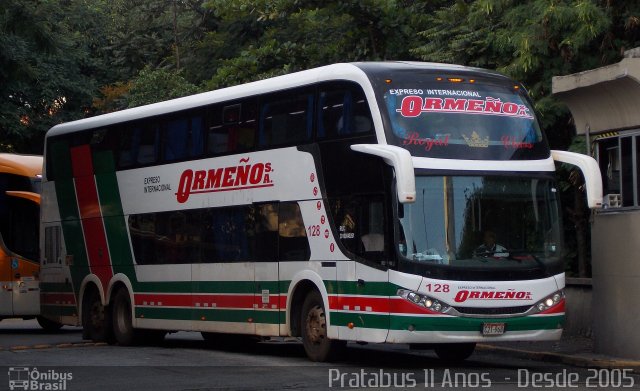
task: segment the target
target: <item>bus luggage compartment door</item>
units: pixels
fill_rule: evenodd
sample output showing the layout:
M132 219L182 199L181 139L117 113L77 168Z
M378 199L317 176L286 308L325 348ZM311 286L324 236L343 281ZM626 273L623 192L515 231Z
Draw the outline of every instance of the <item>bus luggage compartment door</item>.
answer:
M38 315L40 312L40 295L38 273L38 264L15 257L11 259L12 266L18 265L17 269L12 267L13 299L13 309L14 315L20 316L29 315Z

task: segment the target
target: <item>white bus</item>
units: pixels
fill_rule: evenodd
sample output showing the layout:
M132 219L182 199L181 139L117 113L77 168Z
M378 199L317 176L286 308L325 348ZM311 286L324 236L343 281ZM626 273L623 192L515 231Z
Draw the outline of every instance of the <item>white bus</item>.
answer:
M127 345L174 330L200 331L207 340L220 341L225 334L300 337L311 360L329 360L348 342L403 343L434 349L442 359L464 359L472 353L476 342L560 339L565 305L559 193L554 178L554 159L580 165L587 181L589 206L601 204L601 180L597 166L591 157L550 150L523 87L498 73L460 66L426 63L382 62L337 64L55 126L46 135L41 227L43 314L53 321L83 326L85 337Z

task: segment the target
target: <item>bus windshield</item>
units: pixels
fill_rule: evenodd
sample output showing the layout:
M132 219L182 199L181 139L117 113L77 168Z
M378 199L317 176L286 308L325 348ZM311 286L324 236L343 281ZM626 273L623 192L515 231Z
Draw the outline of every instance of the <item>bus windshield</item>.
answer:
M398 247L402 261L427 265L454 266L486 270L527 269L544 269L549 265L561 262L562 251L561 228L558 207L558 192L553 181L545 178L518 178L494 176L416 176L417 201L411 204L399 204Z
M456 159L518 160L547 158L550 154L535 116L534 109L522 88L514 83L476 80L467 78L458 83L449 83L445 81L437 81L433 74L417 75L404 81L402 77L394 79L392 85L387 86L381 93L388 118L387 125L387 137L389 144L397 145L409 150L413 156Z

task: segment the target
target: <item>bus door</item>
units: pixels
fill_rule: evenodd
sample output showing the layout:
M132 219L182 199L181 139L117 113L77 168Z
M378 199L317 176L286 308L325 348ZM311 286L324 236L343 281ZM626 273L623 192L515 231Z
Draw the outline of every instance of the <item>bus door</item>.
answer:
M254 317L257 335L279 335L279 327L280 291L278 257L278 225L279 203L265 203L263 204L254 204L255 227L254 240L255 275L254 286Z
M254 302L256 326L256 334L261 335L280 335L280 325L286 323L285 312L281 312L281 304L288 288L288 284L280 281L280 262L285 262L290 265L297 261L307 261L309 257L309 247L306 236L306 231L302 218L299 205L295 202L267 202L269 203L254 204L255 216L254 256L256 260L255 267L255 279Z
M339 273L339 303L339 307L345 317L342 323L353 324L353 328L345 332L348 336L339 335L341 339L347 339L370 342L385 342L389 326L389 300L390 291L388 267L388 246L385 233L385 221L384 198L376 194L344 197L333 203L338 219L337 224L341 243L352 255L353 262L344 263L343 267L354 265Z
M39 285L38 274L39 266L34 262L26 260L10 252L5 245L0 234L0 316L12 316L35 315L39 314Z
M19 258L13 258L12 265L17 262L19 268L11 270L16 272L13 275L13 307L14 315L24 316L25 315L38 315L40 312L40 300L39 281L38 277L39 273L39 264Z

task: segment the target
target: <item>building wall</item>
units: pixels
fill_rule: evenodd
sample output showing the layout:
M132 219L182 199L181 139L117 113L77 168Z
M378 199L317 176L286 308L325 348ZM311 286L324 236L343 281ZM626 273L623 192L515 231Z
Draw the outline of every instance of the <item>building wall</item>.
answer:
M592 282L593 286L592 311L594 342L594 352L632 359L640 359L640 333L638 329L640 322L640 265L640 210L627 210L618 212L604 211L595 215L592 231Z

